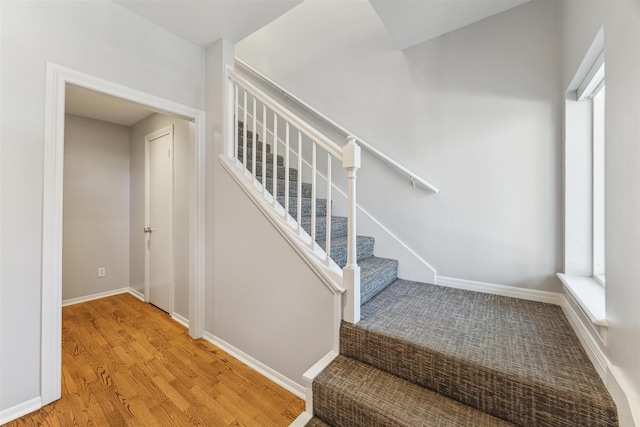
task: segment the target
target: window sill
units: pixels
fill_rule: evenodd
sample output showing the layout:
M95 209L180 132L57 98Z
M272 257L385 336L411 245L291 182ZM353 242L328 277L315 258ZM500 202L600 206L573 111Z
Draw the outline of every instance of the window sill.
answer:
M603 285L595 279L590 277L570 275L559 273L557 275L564 285L565 288L573 298L590 321L596 328L603 342L606 342L607 329L608 325L606 318L605 307L605 289Z

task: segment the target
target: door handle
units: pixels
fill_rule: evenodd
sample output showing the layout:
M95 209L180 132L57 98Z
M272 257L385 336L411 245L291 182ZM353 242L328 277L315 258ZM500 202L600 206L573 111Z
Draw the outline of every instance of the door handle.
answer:
M145 227L144 229L144 233L152 233L153 229L150 227Z

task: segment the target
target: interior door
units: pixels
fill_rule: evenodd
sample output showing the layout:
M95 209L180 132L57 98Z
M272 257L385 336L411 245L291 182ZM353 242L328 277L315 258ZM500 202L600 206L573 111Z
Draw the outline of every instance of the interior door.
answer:
M159 130L146 137L146 226L144 230L146 237L146 295L147 301L168 313L172 312L172 267L173 258L172 254L173 192L173 126Z

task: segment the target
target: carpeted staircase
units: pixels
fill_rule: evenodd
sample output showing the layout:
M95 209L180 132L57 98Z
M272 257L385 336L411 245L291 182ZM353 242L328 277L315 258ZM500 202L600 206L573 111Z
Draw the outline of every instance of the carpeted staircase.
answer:
M313 382L314 416L306 426L432 426L436 427L501 426L597 427L618 425L615 405L560 308L554 305L401 280L397 278L398 260L374 257L374 237L357 236L358 263L361 268L361 321L357 324L342 323L339 354ZM346 217L332 217L331 256L341 268L346 262ZM304 183L302 197L302 226L309 233L311 224L311 186ZM321 246L324 238L327 200L317 199L317 237ZM296 218L297 171L290 169L290 214ZM257 141L256 159L262 159L262 149L267 151L267 177L272 178L273 157L269 146ZM277 199L284 205L284 180L278 179ZM278 177L284 177L283 158L278 156ZM253 133L247 132L247 151L251 150L254 142ZM243 160L242 138L243 130L240 122L240 146L238 157ZM266 187L273 194L272 179L267 179ZM256 176L261 180L261 166L258 160ZM246 168L253 170L249 156Z

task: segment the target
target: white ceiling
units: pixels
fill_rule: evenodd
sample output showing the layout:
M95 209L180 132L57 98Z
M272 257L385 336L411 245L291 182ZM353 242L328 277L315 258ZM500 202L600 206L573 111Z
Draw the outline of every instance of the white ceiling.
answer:
M130 126L147 117L155 112L146 107L136 103L109 95L78 86L67 84L65 92L65 112L67 113L126 126Z
M149 20L190 42L204 48L223 38L235 44L269 23L302 2L302 0L144 0L112 0L120 5Z
M400 48L402 50L492 16L523 4L531 0L387 0L370 0L371 4Z

